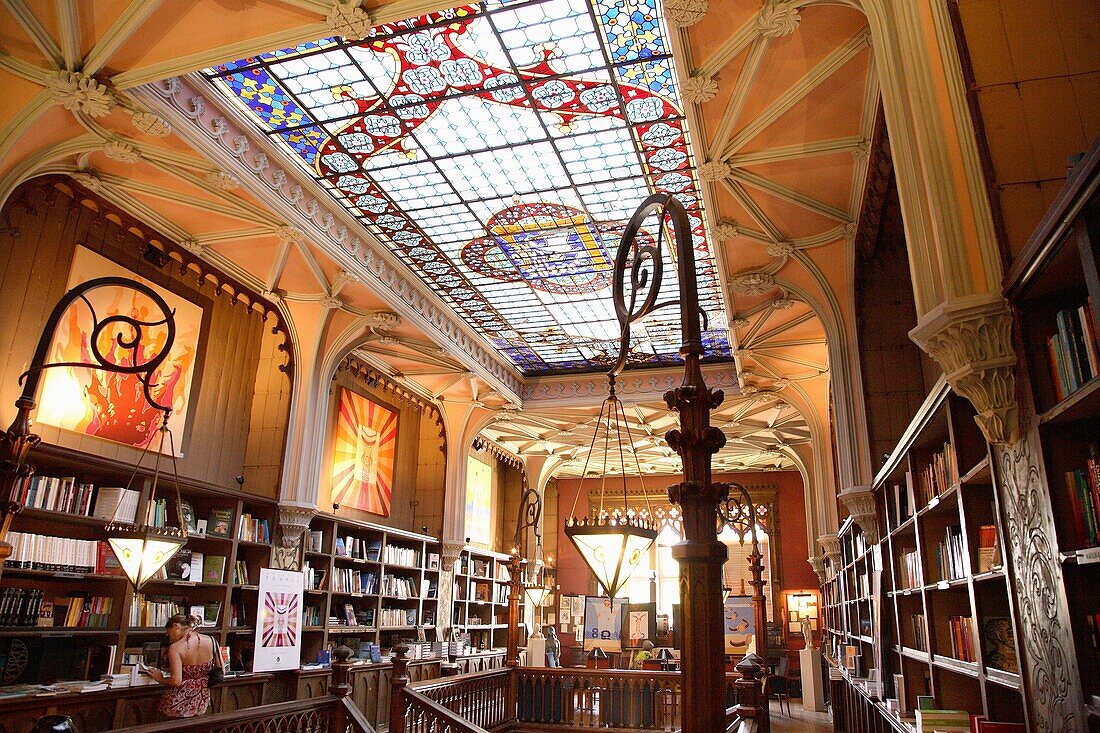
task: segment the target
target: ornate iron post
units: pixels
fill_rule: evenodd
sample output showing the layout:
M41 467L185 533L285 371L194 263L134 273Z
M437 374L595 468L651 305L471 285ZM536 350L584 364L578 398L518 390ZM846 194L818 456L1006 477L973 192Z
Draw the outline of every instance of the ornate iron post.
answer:
M683 459L684 481L669 488L670 500L681 508L685 539L671 549L679 564L683 631L682 660L684 709L692 712L684 720L683 733L714 733L725 729L724 710L725 683L722 593L722 567L727 557L726 547L717 539L716 509L726 498L727 486L711 482L711 457L727 442L721 430L710 425L709 413L723 402L724 392L706 387L701 370L702 346L694 251L685 207L670 194L653 194L643 202L627 224L616 257L613 283L615 308L621 327L620 355L608 376L613 380L625 367L629 352L630 324L660 307L677 303L681 313L682 344L679 352L685 361L684 383L663 395L669 408L680 413L680 428L665 435L669 444ZM662 248L667 220L673 231L679 286L679 300L657 304L663 271ZM644 221L656 212L660 218L656 241L638 241ZM630 293L624 292L624 275L630 266Z

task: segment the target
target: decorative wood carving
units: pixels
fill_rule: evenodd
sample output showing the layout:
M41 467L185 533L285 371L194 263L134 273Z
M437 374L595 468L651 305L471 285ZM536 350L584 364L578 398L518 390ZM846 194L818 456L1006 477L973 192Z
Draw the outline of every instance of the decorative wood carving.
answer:
M1020 644L1025 657L1020 665L1028 698L1034 702L1030 707L1031 730L1037 733L1082 733L1086 730L1076 658L1072 654L1074 643L1066 600L1059 590L1063 585L1062 570L1058 553L1049 494L1043 482L1037 431L1032 419L1026 420L1024 436L1013 445L993 445L993 453L998 473L1001 502L1005 512L1006 545L1012 556L1019 623Z
M875 494L870 486L854 486L841 491L837 496L848 510L854 521L859 525L868 544L876 544L879 540L879 535Z

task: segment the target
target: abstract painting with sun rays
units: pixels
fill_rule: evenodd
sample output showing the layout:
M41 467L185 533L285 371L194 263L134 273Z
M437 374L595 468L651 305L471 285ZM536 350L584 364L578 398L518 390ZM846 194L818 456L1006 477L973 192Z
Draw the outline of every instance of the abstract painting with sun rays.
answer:
M299 632L298 625L300 616L299 593L268 592L264 593L264 606L262 617L261 645L266 648L274 648L293 647L297 645Z
M617 356L619 331L611 297L612 264L625 223L643 198L656 191L676 196L688 209L700 303L708 318L702 341L708 361L732 358L718 269L708 231L677 75L659 0L489 0L376 26L361 40L329 38L220 65L203 72L210 83L330 196L520 370L531 375L604 369ZM679 364L680 327L677 309L664 309L635 326L630 363L655 366ZM666 293L678 291L674 262L666 251Z
M147 402L137 375L108 372L81 367L58 367L45 371L37 417L38 422L132 446L144 446L152 441L150 450L158 450L157 434L163 414ZM139 281L160 294L174 314L176 330L174 343L167 358L152 376L152 397L172 409L170 424L176 436L182 436L186 425L203 315L201 307L138 276L123 267L82 246L75 247L67 289L99 277L121 277ZM133 290L104 286L88 293L88 303L74 302L59 321L49 352L48 363L95 363L90 342L93 326L92 307L100 321L121 314L145 321L161 318L159 309L149 298ZM128 327L119 326L102 329L97 345L107 360L124 366L145 361L150 353L157 353L167 334L165 326L143 328L142 347L136 355L120 347L117 338L134 336ZM182 438L176 437L175 450L182 456ZM162 451L171 450L166 440Z
M397 414L348 389L341 389L335 431L331 497L332 503L344 508L352 508L387 517L390 511L397 431Z

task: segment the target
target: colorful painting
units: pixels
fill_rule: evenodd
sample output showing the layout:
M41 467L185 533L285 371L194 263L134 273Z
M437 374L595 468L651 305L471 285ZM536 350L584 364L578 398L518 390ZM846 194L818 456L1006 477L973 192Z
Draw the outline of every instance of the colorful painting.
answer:
M583 648L586 652L598 647L607 652L620 652L622 648L622 640L621 636L624 613L628 600L624 598L609 599L601 596L584 596L584 643Z
M261 568L260 573L252 666L254 672L298 669L301 651L301 640L303 576L301 572Z
M696 260L700 304L708 317L702 340L708 360L732 359L724 304L679 89L660 0L490 0L379 25L357 40L333 37L205 69L209 82L383 243L416 275L521 370L529 375L601 369L617 354L619 330L610 297L612 262L624 224L644 197L657 191L675 196L687 209ZM675 310L655 312L636 329L632 361L656 366L681 363L679 317ZM666 292L678 290L671 254L665 253Z
M387 517L390 512L397 432L397 414L359 394L347 389L341 389L335 430L331 498L332 503L342 508L351 508Z
M131 446L160 448L157 436L163 413L148 403L138 376L76 367L61 367L45 370L36 418L41 423ZM177 455L182 455L183 429L186 425L202 321L201 307L144 279L88 249L78 246L75 250L66 289L100 277L124 277L146 284L162 297L175 315L176 335L169 355L152 377L152 396L158 403L172 407L171 421ZM48 357L48 362L95 362L90 343L94 318L86 305L78 300L60 319ZM157 321L162 318L159 308L147 297L130 289L106 287L89 292L88 299L100 320L120 314L140 320ZM132 337L129 327L117 326L104 329L97 344L106 359L126 366L146 360L144 355L158 352L167 335L167 328L155 326L143 330L144 346L135 354L119 347L116 336ZM171 450L166 441L163 452Z
M750 596L731 596L726 599L724 606L724 624L725 654L746 654L755 632L754 625L754 615Z
M469 537L476 543L488 545L491 535L492 474L490 466L471 456L468 459L465 517L465 536Z

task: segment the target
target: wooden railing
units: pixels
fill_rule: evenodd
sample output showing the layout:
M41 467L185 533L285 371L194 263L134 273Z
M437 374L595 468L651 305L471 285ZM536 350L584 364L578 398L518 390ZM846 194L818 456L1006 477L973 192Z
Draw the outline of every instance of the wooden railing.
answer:
M329 695L288 702L241 709L236 711L192 718L188 718L121 729L125 733L376 733L362 713L349 700L348 673L350 666L345 655L332 663L333 683Z
M391 704L390 733L474 733L512 726L518 729L554 730L559 729L645 730L672 733L681 729L683 720L681 676L679 672L632 671L573 668L514 667L408 684L404 670L408 663L400 646L395 657ZM727 674L725 700L716 702L726 708L728 731L767 733L768 725L760 681L748 675Z
M415 683L408 687L408 691L417 693L482 729L491 729L509 722L512 716L507 705L512 670L508 668L500 668L485 672L477 672L449 678L442 678Z

